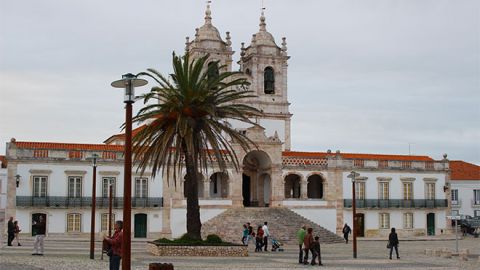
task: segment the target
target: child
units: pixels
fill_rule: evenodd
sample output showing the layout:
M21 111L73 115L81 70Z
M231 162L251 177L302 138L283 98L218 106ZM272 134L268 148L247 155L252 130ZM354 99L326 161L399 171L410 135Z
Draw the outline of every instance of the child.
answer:
M321 252L320 247L319 236L315 236L313 244L311 251L312 251L312 258L311 265L315 265L316 264L315 262L317 255L319 259L319 265L323 265L321 259Z
M255 252L260 252L262 251L263 243L263 237L264 233L262 227L263 226L258 226L256 237L256 247Z

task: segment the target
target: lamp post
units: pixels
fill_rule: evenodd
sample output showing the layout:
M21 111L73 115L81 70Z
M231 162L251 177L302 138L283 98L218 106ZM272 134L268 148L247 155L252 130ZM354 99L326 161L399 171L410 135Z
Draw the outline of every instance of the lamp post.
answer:
M90 243L90 259L94 259L94 247L95 227L95 218L96 198L96 173L97 161L98 155L93 153L92 158L93 175L92 180L92 203L91 218L91 222Z
M112 185L113 187L112 180L114 179L110 178L109 181L109 212L108 219L109 217L108 224L108 236L111 237L112 213L112 204L113 190Z
M347 177L352 179L352 202L353 222L353 258L357 258L357 243L356 239L357 235L356 208L356 197L355 184L355 180L360 174L354 171L352 171Z
M111 86L115 88L121 88L125 89L124 103L126 103L125 137L124 160L124 192L123 225L123 245L122 268L124 270L130 270L131 262L131 184L131 172L132 162L131 158L132 144L132 104L134 103L135 99L134 87L143 86L147 84L147 81L143 79L139 79L134 75L130 73L122 75L122 79L112 82Z

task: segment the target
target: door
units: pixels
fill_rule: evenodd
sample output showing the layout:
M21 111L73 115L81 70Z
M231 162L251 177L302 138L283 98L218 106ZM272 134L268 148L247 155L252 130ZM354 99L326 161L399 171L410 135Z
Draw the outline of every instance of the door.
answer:
M358 213L356 214L357 230L356 235L359 237L364 237L365 219L365 217L363 213Z
M250 177L245 174L242 174L242 190L243 200L243 204L245 207L249 207L250 205Z
M427 216L427 235L435 235L435 214L433 213L428 213Z
M147 234L147 215L145 214L135 214L134 221L134 237L137 238L146 238Z
M37 234L37 229L33 226L34 222L37 223L39 222L40 216L42 216L44 221L45 221L45 224L47 224L46 214L40 213L34 213L33 215L32 213L32 218L31 222L32 226L31 233L32 231L32 236L36 236Z

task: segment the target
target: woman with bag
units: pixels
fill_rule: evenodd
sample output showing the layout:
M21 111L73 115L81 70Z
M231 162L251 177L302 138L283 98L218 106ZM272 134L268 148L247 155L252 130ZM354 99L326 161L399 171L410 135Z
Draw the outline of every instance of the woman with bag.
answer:
M395 228L392 228L389 237L389 241L387 245L387 248L390 248L390 254L389 259L392 259L393 248L395 248L397 259L400 259L398 250L398 246L399 242L397 234L395 231Z

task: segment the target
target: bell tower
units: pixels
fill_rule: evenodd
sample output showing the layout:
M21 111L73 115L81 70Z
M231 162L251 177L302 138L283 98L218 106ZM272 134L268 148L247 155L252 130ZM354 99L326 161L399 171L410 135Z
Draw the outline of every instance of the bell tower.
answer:
M232 56L234 52L232 50L230 32L226 32L226 41L223 41L217 28L214 25L213 27L210 6L208 2L205 13L205 22L200 28L196 28L195 37L193 41L190 41L189 37L186 37L185 48L186 52L189 52L192 59L198 58L210 53L210 58L209 62L214 61L219 61L220 66L226 66L223 71L232 71Z
M273 36L266 29L266 20L263 10L260 17L259 32L252 35L251 44L246 48L242 42L241 57L239 63L240 69L251 83L250 88L257 96L246 101L264 113L256 121L265 128L266 136L273 136L276 132L281 141L284 142L284 150L290 150L291 145L290 132L290 126L292 114L289 111L289 105L287 93L287 73L289 56L287 55L286 38L282 38L282 47L277 46Z

